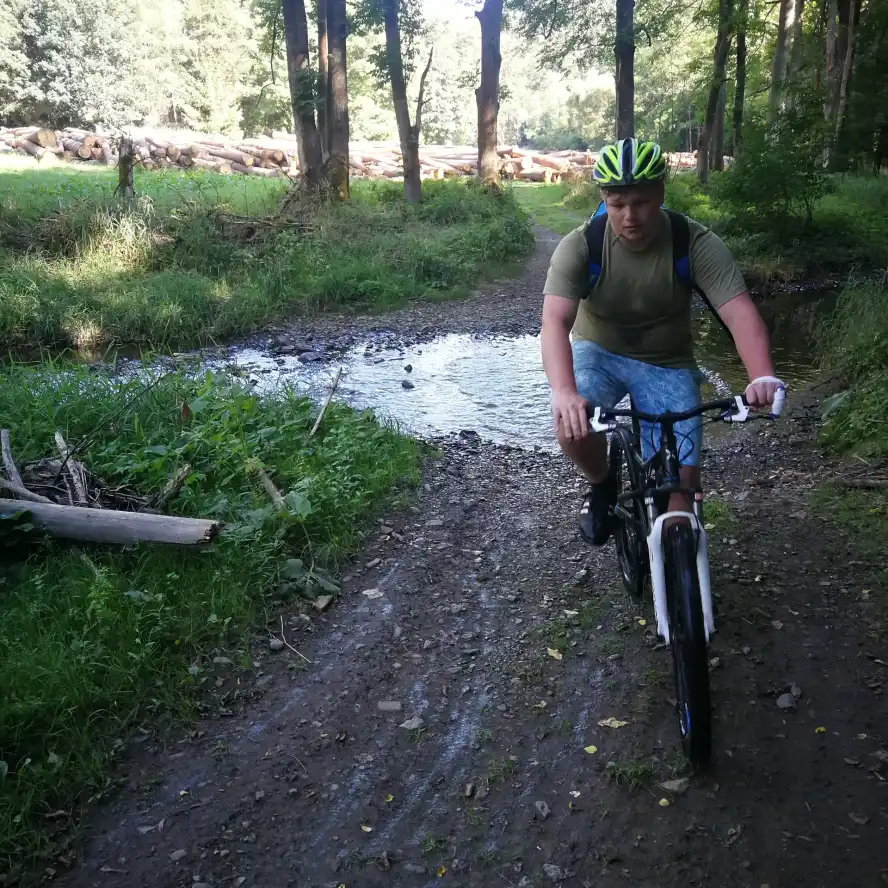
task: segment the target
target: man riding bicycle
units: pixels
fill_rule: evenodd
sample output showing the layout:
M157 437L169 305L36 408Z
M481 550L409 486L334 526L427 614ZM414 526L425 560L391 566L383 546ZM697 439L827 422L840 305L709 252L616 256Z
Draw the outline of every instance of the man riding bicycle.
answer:
M751 408L769 408L782 381L775 378L767 330L751 299L742 276L723 240L700 224L663 209L666 160L658 144L626 138L602 149L592 175L601 190L607 219L591 220L564 237L553 254L544 290L541 339L543 364L552 392L552 411L559 445L592 485L580 512L580 533L589 544L604 545L612 533L616 480L609 476L604 434L589 434L587 405L613 407L629 393L637 410L653 414L688 411L699 405L701 376L693 355L691 328L692 291L699 288L728 329L751 380L744 393ZM699 458L702 445L702 420L698 417L675 425L679 448L681 486L695 491L700 487ZM657 451L659 430L642 424L643 457L647 460ZM689 505L680 493L671 498L669 510L689 509ZM687 255L682 257L680 239L687 242Z

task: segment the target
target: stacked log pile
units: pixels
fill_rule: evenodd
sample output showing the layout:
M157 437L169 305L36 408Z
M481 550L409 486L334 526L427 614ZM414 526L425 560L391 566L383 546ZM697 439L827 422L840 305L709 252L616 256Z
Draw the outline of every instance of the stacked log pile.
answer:
M224 174L234 173L267 177L298 176L298 141L294 134L274 130L269 136L237 140L191 133L173 134L166 130L163 137L146 132L132 138L137 163L148 169L171 167L204 169ZM40 159L52 156L64 161L116 165L116 142L106 136L73 127L58 131L32 126L0 130L0 153L19 152ZM504 146L498 150L501 173L504 179L555 184L565 178L578 179L589 178L598 154L586 151L565 151L545 152ZM401 148L396 141L384 142L351 142L349 163L354 177L399 180L403 175ZM445 146L423 145L420 149L421 176L426 180L477 175L477 149L473 146ZM668 155L671 167L678 170L695 169L695 154L687 152Z

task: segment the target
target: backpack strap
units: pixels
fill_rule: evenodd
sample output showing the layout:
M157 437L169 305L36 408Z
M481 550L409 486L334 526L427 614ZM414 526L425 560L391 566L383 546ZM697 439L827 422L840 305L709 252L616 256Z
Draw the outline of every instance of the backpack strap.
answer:
M690 229L687 216L677 212L665 209L670 222L672 237L674 271L678 279L700 295L710 311L728 335L733 338L727 326L710 301L706 294L693 278L691 270L690 257Z
M585 236L587 248L587 282L585 295L586 299L596 284L602 272L603 251L607 220L605 205L602 201L589 221L585 230Z

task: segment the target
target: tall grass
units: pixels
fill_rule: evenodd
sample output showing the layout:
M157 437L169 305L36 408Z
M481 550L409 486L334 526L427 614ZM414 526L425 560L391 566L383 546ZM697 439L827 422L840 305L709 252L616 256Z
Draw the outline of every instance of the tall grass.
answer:
M888 414L888 286L884 281L854 284L843 290L833 314L822 323L819 332L819 346L825 371L838 375L844 383L844 389L825 402L823 436L828 445L841 452L854 452L888 458L888 435L885 418Z
M48 196L30 202L36 191L22 186L11 190L0 234L0 281L0 339L7 345L57 342L85 346L112 341L147 342L157 345L221 337L247 331L285 314L335 310L384 310L411 299L461 292L526 253L533 242L528 219L508 194L493 194L469 182L425 182L423 203L416 207L404 205L397 183L357 185L348 204L322 207L301 227L249 229L231 225L216 210L244 213L274 208L282 193L281 186L239 193L229 178L204 172L193 189L174 178L158 176L135 205L120 205L93 184L75 178L72 194L57 178Z
M174 374L118 412L142 390L143 380L113 381L85 371L46 372L12 368L0 379L0 408L19 462L50 454L56 428L72 443L90 435L82 460L108 483L130 486L145 494L158 491L177 468L188 462L193 468L172 510L177 514L218 518L228 525L213 547L199 553L142 545L124 550L31 540L1 521L0 534L7 560L0 581L0 824L0 872L48 847L46 814L77 810L77 801L106 788L108 759L119 751L124 727L167 716L187 716L198 694L214 686L214 654L249 663L247 628L264 625L267 610L307 591L315 595L324 574L307 572L309 565L333 569L362 540L361 525L406 492L417 480L418 446L363 414L332 404L316 437L307 442L316 409L292 390L260 401L236 380L211 374L197 380ZM278 515L250 471L261 464L286 496L288 512ZM182 403L188 403L192 419L182 419Z

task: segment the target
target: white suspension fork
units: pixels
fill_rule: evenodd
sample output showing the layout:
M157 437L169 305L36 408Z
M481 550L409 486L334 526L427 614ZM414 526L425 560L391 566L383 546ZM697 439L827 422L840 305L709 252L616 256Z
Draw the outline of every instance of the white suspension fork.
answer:
M671 641L666 588L665 566L662 539L664 523L671 519L678 518L687 520L691 525L697 537L696 563L706 639L708 644L711 634L715 631L713 615L707 543L708 536L701 522L695 513L684 511L671 511L658 516L654 521L647 539L655 611L658 633L668 645Z

